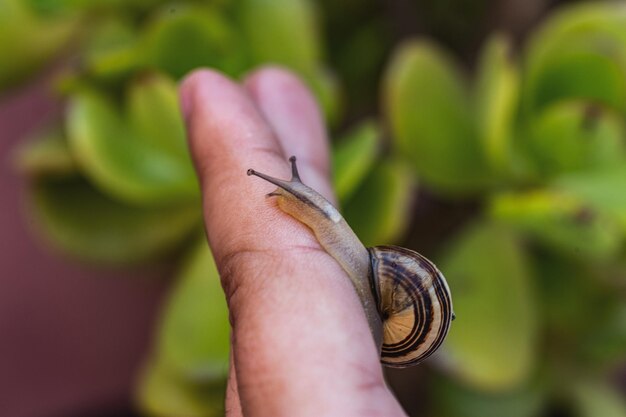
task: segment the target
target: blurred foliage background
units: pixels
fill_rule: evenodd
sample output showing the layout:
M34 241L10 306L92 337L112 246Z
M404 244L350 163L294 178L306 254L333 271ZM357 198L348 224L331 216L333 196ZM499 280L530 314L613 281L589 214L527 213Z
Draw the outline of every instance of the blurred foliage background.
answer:
M344 214L366 245L401 243L436 260L451 285L457 318L441 353L416 370L387 372L390 383L410 415L452 417L524 417L539 416L626 417L626 247L626 4L618 1L553 5L540 1L510 1L242 0L186 1L143 0L0 0L0 94L18 88L44 68L54 67L54 90L67 104L62 119L24 143L15 156L17 166L31 181L30 208L42 237L62 253L100 264L144 263L166 255L181 265L137 389L137 407L148 416L221 416L228 352L228 317L215 266L203 236L198 187L187 151L177 100L177 80L195 67L210 66L237 78L263 63L281 64L297 72L314 91L324 111L333 140L334 181Z

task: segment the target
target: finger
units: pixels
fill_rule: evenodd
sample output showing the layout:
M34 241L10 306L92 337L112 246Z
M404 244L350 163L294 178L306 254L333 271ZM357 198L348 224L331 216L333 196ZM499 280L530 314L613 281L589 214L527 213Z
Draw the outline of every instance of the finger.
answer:
M302 226L282 215L263 196L276 188L269 184L246 176L247 169L252 168L284 178L289 178L290 169L280 144L273 132L249 97L240 86L216 72L206 70L192 73L182 85L182 101L187 110L187 124L191 150L203 190L205 217L214 226L207 229L210 242L220 242L212 248L217 261L225 259L234 254L243 251L269 251L275 248L275 239L287 235L291 236L291 243L297 246L316 246L313 238ZM311 187L321 186L320 179L311 178ZM278 219L282 220L279 228L276 223ZM267 238L255 240L259 235Z
M186 118L192 153L201 180L207 233L224 285L230 309L233 328L234 368L243 415L396 415L402 412L384 384L376 350L355 291L339 265L323 251L307 228L279 210L271 201L262 197L274 188L244 173L251 167L284 178L290 177L282 147L249 95L239 86L215 72L203 71L192 74L182 85L182 101L187 110ZM308 181L314 188L329 186L321 175ZM310 163L304 163L303 168L313 170Z
M264 117L272 128L286 155L297 155L298 163L303 166L300 170L301 177L308 180L314 176L321 177L319 192L331 201L335 201L335 197L329 182L330 171L328 138L324 126L322 115L315 99L300 79L290 72L279 67L266 67L256 71L246 78L244 85Z
M225 413L226 417L243 417L237 383L236 372L234 365L233 353L231 347L231 354L229 360L229 371L226 391L225 406Z

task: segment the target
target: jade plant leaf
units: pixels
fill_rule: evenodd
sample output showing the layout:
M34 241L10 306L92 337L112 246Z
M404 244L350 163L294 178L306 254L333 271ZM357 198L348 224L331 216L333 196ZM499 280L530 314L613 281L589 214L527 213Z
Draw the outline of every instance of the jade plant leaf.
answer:
M121 16L122 15L135 15L145 13L161 4L168 2L168 0L22 0L35 5L43 13L53 13L64 9L81 10L95 15L100 14ZM227 0L215 0L218 1L229 1Z
M138 133L138 138L145 142L148 146L159 149L175 157L189 167L192 167L186 139L186 133L179 105L177 84L171 79L156 73L153 73L138 79L135 83L130 86L128 96L128 117L133 130Z
M594 323L599 315L597 298L598 288L593 286L593 279L585 268L558 253L547 252L543 249L534 260L534 269L538 277L543 277L538 280L538 292L543 308L542 312L543 324L548 340L555 340L570 347L566 352L560 351L553 353L561 357L565 354L571 355L581 343L580 338L587 338ZM544 359L549 366L551 359L548 355Z
M200 243L196 245L184 263L170 297L161 322L156 348L156 357L169 368L175 370L186 378L193 380L221 379L225 377L228 367L230 327L225 297L221 287L219 275L204 236Z
M481 223L469 229L459 236L439 265L446 277L452 292L454 308L457 318L453 324L444 345L444 361L454 376L475 389L493 392L515 390L523 385L535 367L537 334L537 316L529 260L517 236L508 229L495 224Z
M413 41L403 45L395 54L385 75L384 90L384 107L394 141L400 153L408 158L424 183L440 193L467 193L481 188L490 183L468 100L468 93L450 58L435 45L424 41Z
M569 174L558 177L551 184L555 189L569 194L586 202L589 206L610 214L616 218L622 226L622 231L626 230L626 193L622 192L626 189L626 164L610 166L590 171Z
M223 415L224 390L228 365L230 328L227 308L218 273L204 236L194 247L184 263L162 316L157 341L139 385L138 399L142 408L151 414L159 416L181 415L195 417L201 417Z
M334 187L338 197L341 202L346 202L361 183L374 164L378 154L380 131L377 125L372 121L367 121L360 124L349 132L335 144L332 154L333 178Z
M284 65L304 75L308 75L317 70L321 58L322 48L318 31L316 17L315 3L308 0L241 0L237 6L237 10L240 26L250 50L251 60L253 65L268 63Z
M367 11L362 2L351 2L352 4L338 15L325 16L324 27L332 26L336 30L330 29L326 39L333 39L328 44L329 55L344 84L351 110L357 114L368 113L368 109L375 100L378 93L378 88L369 88L378 81L380 72L385 62L389 49L393 46L392 35L388 29L389 22L384 15L374 15ZM327 14L337 2L326 1L323 7ZM370 1L369 7L373 6Z
M616 389L605 383L599 382L585 381L577 384L573 390L576 405L578 406L578 416L583 417L594 417L598 416L607 417L626 417L626 402L622 394Z
M50 16L38 15L28 2L21 0L0 0L0 53L3 58L0 67L0 91L15 83L19 82L37 70L61 48L78 28L80 17L73 14L57 14Z
M545 350L543 357L543 369L554 376L563 372L563 365L576 368L576 375L598 375L604 373L608 366L615 365L623 360L626 349L626 312L624 300L620 300L619 292L608 289L603 264L581 262L579 258L575 261L557 253L538 250L534 262L534 270L541 279L537 281L542 308L542 322L545 336L544 343L548 346L561 346L562 348Z
M333 72L328 69L323 67L319 67L310 74L302 74L303 79L316 98L327 123L331 127L335 127L339 122L343 114L343 108L344 104L342 94L341 86L339 81Z
M126 205L103 195L82 179L71 179L38 181L34 186L32 210L39 228L50 243L67 253L82 259L97 262L119 263L140 261L168 251L179 244L200 222L200 211L198 206L192 205L157 208L140 208Z
M249 50L250 66L273 64L284 66L298 73L313 91L319 102L329 123L334 125L340 117L341 104L338 82L329 70L322 67L322 45L320 31L318 27L316 3L309 0L241 0L237 6L236 13L241 31Z
M544 387L537 384L530 384L514 390L495 393L488 393L475 390L461 385L449 379L437 378L435 382L435 407L439 415L443 417L534 417L539 415L546 398Z
M578 198L572 194L561 191L546 189L515 193L515 192L501 194L494 197L491 202L490 213L494 218L502 221L531 236L549 247L575 257L585 257L589 259L608 259L616 254L621 245L623 233L616 219L605 211L599 210L587 201Z
M73 175L77 169L75 161L68 146L67 139L59 129L52 129L38 134L21 144L16 151L14 162L20 172L30 177L41 177L50 176L54 177Z
M166 367L154 364L149 364L142 376L136 395L140 408L149 415L160 417L182 416L189 417L217 417L224 416L224 400L226 387L225 378L218 380L199 383L189 381L170 371Z
M565 9L546 22L535 34L528 43L526 54L524 107L528 115L557 100L577 98L588 99L622 110L626 110L626 80L623 72L626 67L626 33L623 28L626 23L626 9L610 3L597 2L583 4Z
M413 178L409 169L398 161L388 159L379 162L369 173L362 183L349 200L344 205L344 215L348 223L366 246L370 246L394 243L405 231L409 218L409 211L412 198Z
M624 127L621 117L596 105L575 101L563 101L545 108L539 115L529 122L524 140L524 146L529 153L531 162L542 177L554 175L560 173L615 165L625 161L624 154Z
M607 2L596 2L594 3L581 3L562 8L545 21L536 31L530 42L528 60L533 61L537 59L544 58L560 46L572 39L576 39L578 36L599 35L619 40L626 41L626 36L623 25L626 20L626 8L620 4Z
M475 87L476 115L479 136L482 141L485 153L492 168L500 172L508 168L511 157L514 121L516 116L520 83L518 69L512 54L512 46L506 37L496 34L491 37L483 48L479 61L478 74Z
M84 47L84 69L90 75L107 80L118 79L137 69L141 64L141 54L137 52L138 35L134 27L129 23L117 16L117 18L104 20L93 29Z
M623 299L609 304L608 313L601 321L596 321L592 322L593 328L588 339L586 336L581 344L584 356L587 361L592 363L601 369L609 371L620 366L626 353L626 300ZM622 281L626 276L626 272L622 266L621 276L616 274ZM606 306L606 300L602 300Z
M164 8L161 12L157 14L147 28L137 53L142 53L146 64L151 68L156 68L166 72L176 78L180 78L193 69L200 67L212 67L231 75L239 75L247 66L245 54L245 47L238 34L217 8L206 8L181 4Z
M534 111L540 111L546 106L558 101L577 98L589 100L624 111L624 100L626 100L626 80L623 73L624 67L620 66L612 57L596 53L584 51L575 51L568 53L564 52L558 56L552 57L538 77L533 86L535 94L530 105Z
M146 91L134 90L131 96L133 120L140 131L136 131L105 96L94 91L84 91L73 96L68 110L66 123L71 148L83 172L106 192L125 201L137 204L146 204L197 201L199 193L195 174L187 156L172 153L171 149L184 141L184 136L172 137L165 140L162 135L150 135L162 128L164 133L173 133L177 132L176 123L172 123L172 117L181 117L177 108L173 107L171 101L166 94L153 93L167 87L153 84L157 79L136 87ZM142 117L155 114L165 114L171 111L171 116L160 120L153 120L154 127L145 127L146 122ZM143 94L155 98L150 103L146 103Z

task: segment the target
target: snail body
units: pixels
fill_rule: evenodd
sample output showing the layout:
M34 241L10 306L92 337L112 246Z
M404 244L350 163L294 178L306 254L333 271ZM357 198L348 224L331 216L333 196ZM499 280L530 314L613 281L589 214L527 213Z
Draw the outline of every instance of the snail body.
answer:
M280 209L306 225L311 229L322 246L341 266L349 277L363 306L370 329L381 356L381 361L385 366L402 368L414 365L432 354L442 343L454 318L450 292L444 277L432 262L415 251L394 246L365 247L335 207L316 191L301 182L295 160L293 155L290 159L293 178L289 181L277 179L250 169L246 174L258 176L279 187L267 195L275 198Z

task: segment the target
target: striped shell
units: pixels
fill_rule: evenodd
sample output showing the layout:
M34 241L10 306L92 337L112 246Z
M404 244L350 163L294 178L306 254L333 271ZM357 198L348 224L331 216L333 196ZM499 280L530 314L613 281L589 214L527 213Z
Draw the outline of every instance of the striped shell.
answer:
M444 277L434 264L415 251L393 246L378 246L369 249L372 268L370 275L370 283L376 304L383 323L383 342L380 362L389 367L402 368L416 364L434 353L441 344L448 332L451 321L454 317L450 292Z

